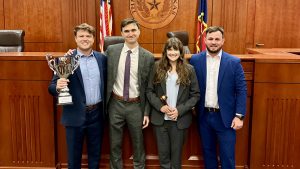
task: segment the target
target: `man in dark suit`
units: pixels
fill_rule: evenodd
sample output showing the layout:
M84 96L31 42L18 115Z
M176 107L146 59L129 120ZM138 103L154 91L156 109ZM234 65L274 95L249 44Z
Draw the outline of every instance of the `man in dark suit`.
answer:
M101 151L101 147L103 131L104 126L103 126L105 110L104 104L105 98L104 91L106 80L106 57L98 52L91 50L95 39L95 28L85 23L75 27L74 31L75 39L77 46L77 50L74 51L74 55L81 55L79 68L75 70L74 74L70 75L68 79L64 78L60 78L55 74L48 89L53 96L57 96L62 89L68 86L70 94L72 95L73 105L63 105L63 112L61 122L65 127L68 153L68 168L73 169L81 169L81 164L82 150L84 139L86 136L88 155L88 169L98 169Z
M218 142L219 148L221 165L222 169L235 169L235 154L236 130L240 129L243 125L243 121L246 111L246 100L247 94L246 83L243 69L240 62L240 59L222 51L222 48L225 40L224 37L224 30L220 27L209 27L206 31L205 45L208 51L193 55L189 62L194 66L197 76L201 94L199 106L199 123L198 125L202 142L205 166L206 169L217 169L218 165L216 145Z
M133 150L133 164L135 169L145 168L145 155L143 139L142 129L148 126L149 122L149 104L146 97L145 90L147 86L150 72L154 63L154 56L148 51L139 46L138 41L137 41L140 34L140 30L138 22L130 18L128 19L124 19L121 23L121 33L125 40L125 43L113 45L111 45L107 48L106 53L108 60L107 102L110 125L109 124L110 136L110 167L113 169L119 169L123 168L122 156L122 152L121 148L122 144L123 132L124 125L127 124L131 138Z

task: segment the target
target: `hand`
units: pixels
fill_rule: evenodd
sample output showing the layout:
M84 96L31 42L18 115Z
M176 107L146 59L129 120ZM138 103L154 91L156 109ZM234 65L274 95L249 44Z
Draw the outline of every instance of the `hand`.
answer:
M238 119L240 118L235 117L232 122L231 127L232 128L235 130L238 130L242 128L243 126L243 120Z
M148 128L149 122L149 116L144 116L143 123L143 125L142 129L146 128L147 126Z
M161 107L160 111L164 113L168 114L172 112L172 108L167 105L165 105Z
M174 121L176 121L178 117L179 114L177 108L172 108L170 113L167 113L168 116Z
M72 55L75 50L76 49L70 49L65 53L65 57L67 55Z
M56 90L59 92L61 89L65 88L68 84L69 80L65 78L61 78L57 80Z

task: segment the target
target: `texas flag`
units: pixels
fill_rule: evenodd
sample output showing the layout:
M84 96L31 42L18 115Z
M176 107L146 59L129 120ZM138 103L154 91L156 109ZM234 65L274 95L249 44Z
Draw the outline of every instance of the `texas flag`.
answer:
M198 53L206 49L205 42L204 44L204 39L206 34L205 33L207 26L207 0L199 0L198 2L197 25L196 42L196 47L197 53Z

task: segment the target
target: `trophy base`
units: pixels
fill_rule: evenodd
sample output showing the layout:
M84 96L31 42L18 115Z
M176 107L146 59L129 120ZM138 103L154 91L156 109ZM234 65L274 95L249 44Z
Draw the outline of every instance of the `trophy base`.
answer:
M70 96L60 96L58 97L58 101L57 105L72 105L73 104L72 100L72 96L68 95Z

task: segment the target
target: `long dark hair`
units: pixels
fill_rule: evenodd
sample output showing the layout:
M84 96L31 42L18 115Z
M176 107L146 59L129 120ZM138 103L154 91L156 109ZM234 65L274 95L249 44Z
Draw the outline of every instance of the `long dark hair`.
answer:
M163 52L162 53L162 57L159 62L155 74L153 83L156 84L160 83L164 80L166 79L168 70L171 70L171 65L167 56L167 50L169 50L172 48L175 50L179 50L180 54L179 58L177 59L176 70L176 71L178 75L177 84L183 85L186 86L190 84L190 71L187 66L186 60L184 59L183 46L182 42L177 38L175 37L173 37L168 39L164 46Z

